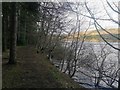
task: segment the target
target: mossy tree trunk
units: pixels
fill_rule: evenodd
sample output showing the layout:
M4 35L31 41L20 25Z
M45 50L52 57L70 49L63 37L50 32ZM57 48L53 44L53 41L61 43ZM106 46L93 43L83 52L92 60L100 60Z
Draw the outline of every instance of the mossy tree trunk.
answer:
M7 47L8 42L7 44L8 34L8 28L9 24L8 23L9 17L8 10L9 12L9 7L8 3L2 3L2 16L3 14L2 21L2 50L3 52L6 51Z
M15 57L16 59L16 47L17 33L17 15L16 8L16 4L17 3L13 2L11 4L11 9L10 22L10 51L9 62L7 63L11 64L15 64L16 62Z

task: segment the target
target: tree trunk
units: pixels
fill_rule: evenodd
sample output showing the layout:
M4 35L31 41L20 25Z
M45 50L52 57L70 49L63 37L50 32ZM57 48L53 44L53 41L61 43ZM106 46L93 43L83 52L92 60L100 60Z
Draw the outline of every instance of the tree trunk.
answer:
M5 20L5 16L3 14L2 23L2 50L3 52L6 51L6 37L5 32L6 34L5 23L6 25Z
M4 13L6 12L3 11L2 24L2 50L3 52L6 51L7 47L7 39L8 35L7 37L8 24L8 15Z
M118 23L119 21L118 30L118 37L120 37L120 14L118 12ZM118 69L120 69L120 55L120 51L118 51ZM118 90L120 90L120 70L119 71L119 79L118 86ZM120 2L118 2L118 10L120 13ZM120 48L120 41L118 41L118 48Z
M11 9L10 22L10 51L9 62L7 63L11 64L15 64L16 62L15 57L16 59L16 47L17 33L17 17L16 13L17 15L16 10L16 4L17 3L13 2L11 4Z

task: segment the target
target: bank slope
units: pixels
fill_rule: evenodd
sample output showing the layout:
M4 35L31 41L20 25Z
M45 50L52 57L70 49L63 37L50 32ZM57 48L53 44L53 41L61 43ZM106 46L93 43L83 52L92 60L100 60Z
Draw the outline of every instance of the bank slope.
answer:
M17 50L17 64L15 65L6 65L6 64L8 60L8 53L3 53L3 79L2 84L3 88L82 88L78 90L85 90L85 88L79 86L78 83L75 82L71 79L65 74L58 71L55 66L50 63L50 62L46 57L46 55L42 54L37 54L35 49L31 47L18 47Z

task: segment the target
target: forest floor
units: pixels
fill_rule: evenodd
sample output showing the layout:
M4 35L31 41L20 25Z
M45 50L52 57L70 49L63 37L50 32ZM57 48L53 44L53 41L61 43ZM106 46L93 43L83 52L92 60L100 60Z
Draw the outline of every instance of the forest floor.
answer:
M32 47L17 47L17 56L16 61L17 59L17 64L13 65L11 65L7 64L8 60L8 51L4 53L3 53L2 70L2 88L80 88L82 88L78 90L86 90L85 88L81 87L80 86L79 84L75 82L65 74L61 72L52 64L51 63L47 58L46 55L42 54L37 54L35 49Z

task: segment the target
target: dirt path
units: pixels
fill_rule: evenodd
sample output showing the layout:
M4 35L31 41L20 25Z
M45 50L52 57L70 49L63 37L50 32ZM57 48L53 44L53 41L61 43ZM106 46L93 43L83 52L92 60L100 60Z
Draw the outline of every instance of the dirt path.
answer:
M8 59L6 55L3 55L3 88L7 87L8 88L69 88L67 87L73 88L77 88L81 87L67 76L67 75L60 72L51 64L50 63L45 56L46 55L41 54L37 54L35 49L31 47L18 47L17 50L17 62L19 62L15 65L8 65L4 64L8 61ZM82 90L84 90L83 88Z

